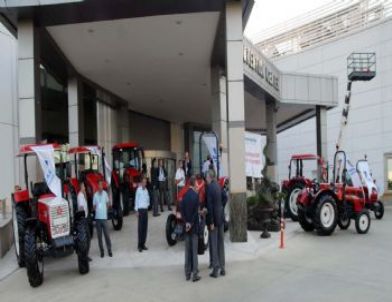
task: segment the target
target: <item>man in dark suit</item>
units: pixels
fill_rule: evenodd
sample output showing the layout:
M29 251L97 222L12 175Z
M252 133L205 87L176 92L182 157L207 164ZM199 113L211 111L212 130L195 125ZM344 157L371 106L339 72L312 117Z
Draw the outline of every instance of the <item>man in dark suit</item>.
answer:
M185 152L185 157L183 162L184 166L183 168L185 172L186 178L189 179L192 175L193 171L192 170L192 162L189 155L189 152Z
M161 212L163 212L163 205L167 202L168 210L171 211L171 207L170 200L168 200L167 195L167 185L168 181L167 176L167 172L165 168L164 169L163 161L164 160L160 159L158 164L157 175L159 191L159 200Z
M160 216L159 211L158 205L159 191L158 174L157 161L155 158L152 160L152 164L150 172L151 179L152 199L153 216L155 217Z
M226 274L225 269L225 262L224 239L224 214L222 200L222 194L221 189L215 177L215 173L213 170L209 170L206 177L207 185L206 189L207 223L208 227L209 225L210 237L210 245L212 260L212 271L210 276L217 279L219 270L222 277Z
M196 282L200 280L200 277L198 275L198 242L199 220L199 199L198 194L196 190L196 179L193 175L189 181L190 187L184 196L180 204L181 214L185 223L185 271L186 281L190 280L192 273L193 275L192 282Z

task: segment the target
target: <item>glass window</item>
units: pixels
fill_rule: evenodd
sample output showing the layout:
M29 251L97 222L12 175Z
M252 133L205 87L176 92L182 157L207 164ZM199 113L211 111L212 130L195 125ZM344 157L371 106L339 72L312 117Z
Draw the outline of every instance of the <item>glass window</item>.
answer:
M388 191L392 191L392 155L386 159L387 171L387 189Z

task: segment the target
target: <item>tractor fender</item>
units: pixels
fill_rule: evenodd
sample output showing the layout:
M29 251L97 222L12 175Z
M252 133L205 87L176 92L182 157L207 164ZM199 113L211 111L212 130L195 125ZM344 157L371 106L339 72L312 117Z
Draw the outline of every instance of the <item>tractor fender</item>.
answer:
M333 190L329 189L324 189L326 190L321 190L317 192L317 193L313 199L311 203L311 206L313 206L318 203L318 202L323 196L328 195L330 195L336 202L338 199L338 198L336 194Z

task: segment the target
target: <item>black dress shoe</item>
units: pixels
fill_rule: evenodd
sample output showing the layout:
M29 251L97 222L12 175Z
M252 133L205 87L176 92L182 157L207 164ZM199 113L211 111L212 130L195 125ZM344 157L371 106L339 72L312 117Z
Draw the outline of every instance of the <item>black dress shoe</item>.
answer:
M201 278L200 276L196 275L194 275L192 281L195 282L199 281Z
M210 277L214 278L218 278L218 271L217 270L213 270L210 274Z
M138 250L140 253L144 250L142 248L138 248Z
M104 256L104 252L101 252L100 257L103 258Z
M87 258L88 262L91 262L92 260L88 255Z
M223 276L227 275L226 274L225 270L224 269L220 271L220 275Z
M186 281L188 281L192 278L191 277L190 275L186 275Z
M210 263L208 268L211 269L213 268L213 265L211 264Z
M108 251L108 253L109 257L113 257L112 251Z
M149 249L145 246L143 246L142 249L143 250L147 251Z
M160 215L158 212L157 214L153 214L154 218L155 217L161 216Z

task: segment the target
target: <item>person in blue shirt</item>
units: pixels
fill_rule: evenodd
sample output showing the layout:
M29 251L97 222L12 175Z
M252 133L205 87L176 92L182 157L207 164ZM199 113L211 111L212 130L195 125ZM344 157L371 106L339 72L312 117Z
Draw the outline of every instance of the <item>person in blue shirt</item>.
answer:
M110 202L107 192L103 188L103 182L101 179L98 183L98 191L94 194L93 201L93 206L95 213L95 218L97 234L100 252L101 258L105 257L104 256L104 251L102 239L102 232L104 235L105 241L109 257L112 257L111 242L108 231L107 224L108 215L107 215Z
M148 250L145 244L146 242L148 226L148 210L150 203L150 198L149 193L147 187L147 179L144 175L141 184L136 191L135 200L135 205L134 209L138 218L138 248L139 252Z
M180 208L182 217L185 223L185 276L187 281L191 279L191 274L193 274L192 282L196 282L200 280L200 276L198 274L198 250L199 216L199 196L197 192L196 185L196 180L195 176L191 176L189 180L189 184L190 186L188 190L185 194L180 204Z

